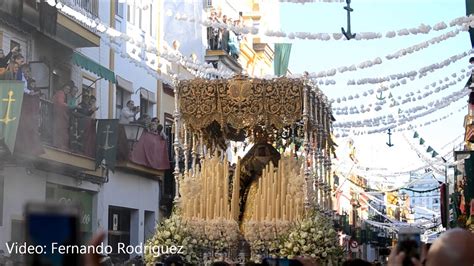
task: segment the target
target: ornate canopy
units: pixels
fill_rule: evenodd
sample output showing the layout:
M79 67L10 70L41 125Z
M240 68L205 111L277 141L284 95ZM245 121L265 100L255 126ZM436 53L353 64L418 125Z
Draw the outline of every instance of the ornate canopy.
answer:
M281 78L272 80L254 79L239 76L229 80L208 80L198 79L180 82L178 87L180 114L188 129L195 131L202 131L216 123L225 131L233 131L237 133L243 130L252 130L258 126L272 127L278 130L295 123L302 119L304 81L300 79Z

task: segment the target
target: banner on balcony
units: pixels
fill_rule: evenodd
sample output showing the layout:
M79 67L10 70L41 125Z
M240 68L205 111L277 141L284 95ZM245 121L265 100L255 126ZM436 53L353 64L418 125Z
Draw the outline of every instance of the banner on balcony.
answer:
M285 76L287 72L288 68L289 60L290 59L291 47L292 45L289 43L277 43L276 45L275 43L274 68L274 74L277 76Z
M18 126L21 114L21 109L23 97L23 91L24 83L20 81L0 81L0 143L4 144L8 148L11 153L13 153L15 144Z
M118 119L99 119L97 127L96 150L96 169L101 165L105 165L106 169L115 170L117 149L118 129Z

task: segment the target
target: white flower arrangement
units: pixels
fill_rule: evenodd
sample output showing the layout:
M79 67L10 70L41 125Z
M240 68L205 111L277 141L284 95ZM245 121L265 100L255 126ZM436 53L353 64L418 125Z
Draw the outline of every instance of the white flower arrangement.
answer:
M264 255L275 257L277 257L278 253L280 240L279 241L279 236L287 234L292 224L288 221L278 220L274 222L264 222L250 221L244 225L245 229L245 237L250 246L251 254L251 261L259 262L263 259Z
M173 215L168 219L164 220L157 228L155 234L146 244L149 248L146 248L144 256L147 264L154 264L166 254L154 253L154 247L166 245L182 246L183 247L182 252L183 259L188 263L195 265L202 261L198 247L199 247L199 240L195 238L191 232L191 227L177 215Z
M240 239L239 227L237 222L223 219L207 221L196 219L185 221L177 214L173 214L170 218L163 221L157 228L154 236L147 242L147 246L169 245L182 246L183 258L186 262L195 265L204 262L205 253L213 254L214 258L209 259L218 259L218 254L229 254L232 249L237 247ZM146 264L153 264L160 260L162 256L167 254L159 254L153 253L153 248L148 248L145 257Z
M295 223L291 228L286 235L280 238L279 249L279 257L293 258L299 256L310 256L317 259L322 262L335 261L339 259L342 255L342 250L338 243L337 233L332 227L332 222L327 218L318 213L314 213L303 220Z

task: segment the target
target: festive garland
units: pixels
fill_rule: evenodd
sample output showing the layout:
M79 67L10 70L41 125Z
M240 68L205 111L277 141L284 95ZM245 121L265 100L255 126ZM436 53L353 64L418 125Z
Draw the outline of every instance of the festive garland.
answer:
M353 80L349 80L346 84L350 86L369 84L378 84L391 81L389 80L401 80L407 78L414 80L417 75L420 78L427 75L428 72L432 72L439 69L443 68L455 62L468 56L474 52L474 48L469 50L464 52L450 57L438 63L436 63L420 68L418 71L414 70L407 72L395 74L388 75L384 77L370 78L366 78L358 79L357 81Z
M435 118L429 121L416 125L410 124L409 126L403 127L398 127L391 130L393 130L397 132L402 132L415 129L420 128L434 124L445 120L454 115L454 112L452 112L439 118ZM377 132L369 133L366 132L368 131L358 131L352 130L354 131L350 132L350 129L343 128L345 129L336 129L336 130L341 132L339 132L334 135L337 137L342 137L344 138L349 136L349 132L352 135L360 136L369 134L380 133L386 131L386 129L381 130ZM467 109L467 105L464 104L462 107L457 110L458 113L466 109ZM464 143L464 139L460 140L462 141L458 141L458 146L463 144ZM450 155L452 155L451 152Z
M444 84L427 91L422 94L421 90L416 91L417 96L416 97L414 92L407 93L404 99L400 96L392 96L391 92L388 98L391 102L388 108L392 108L407 104L412 102L419 101L423 99L428 97L433 94L438 93L452 86L457 84L457 80L450 80L448 76L444 80L440 80L439 83ZM368 107L361 105L360 109L356 106L346 107L333 107L332 109L335 115L352 115L356 114L372 112L374 111L378 112L382 110L382 106L386 105L388 102L383 98L377 102L375 108L371 109L373 105L369 103ZM413 109L409 109L404 111L404 113L412 113ZM430 89L430 85L426 85L424 89ZM422 109L426 105L421 105L418 109ZM463 80L463 76L458 78L459 80ZM453 76L456 76L456 73L453 73Z
M403 125L416 119L430 114L446 107L453 103L458 101L464 97L469 94L469 90L464 88L461 90L453 93L449 95L444 97L440 100L433 101L428 104L429 107L424 106L421 108L416 108L413 113L419 113L412 116L402 116L400 119L396 120L393 115L381 116L363 120L343 122L338 122L333 125L334 128L359 128L376 127L382 124L386 126L381 128L376 129L368 130L367 134L372 134L385 131L389 129L393 129L397 126ZM427 111L418 112L422 110L426 110Z

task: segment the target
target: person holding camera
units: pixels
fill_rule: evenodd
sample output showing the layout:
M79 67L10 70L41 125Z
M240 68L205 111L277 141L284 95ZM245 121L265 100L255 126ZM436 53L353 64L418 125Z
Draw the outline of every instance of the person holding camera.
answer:
M139 113L139 108L134 106L134 102L131 100L129 100L126 105L121 111L119 121L120 124L129 124L129 123L134 121L135 119L136 114Z

